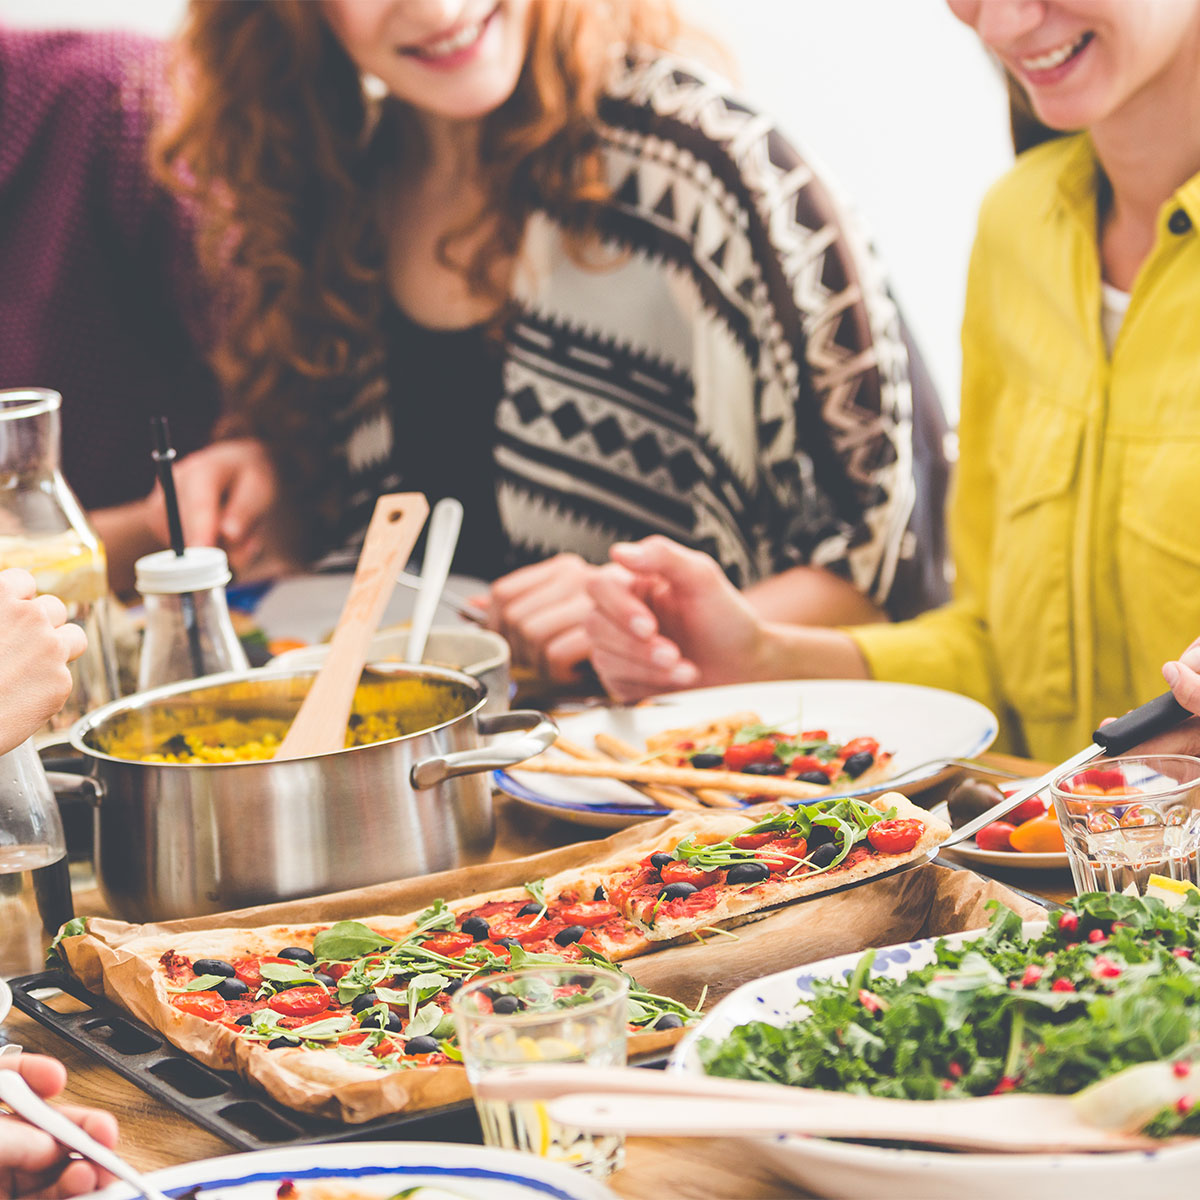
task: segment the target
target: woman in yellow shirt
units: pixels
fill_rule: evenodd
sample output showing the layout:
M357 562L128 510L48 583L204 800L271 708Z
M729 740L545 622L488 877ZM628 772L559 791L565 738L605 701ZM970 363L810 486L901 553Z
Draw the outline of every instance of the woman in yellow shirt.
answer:
M673 687L761 678L873 676L933 685L975 696L998 712L1007 749L1055 760L1079 748L1102 718L1135 706L1161 690L1160 668L1200 627L1200 237L1200 0L951 0L950 6L1022 84L1040 121L1057 130L1083 130L1025 153L985 199L971 263L963 331L964 370L959 473L951 520L956 563L955 600L915 621L844 632L767 624L753 617L708 561L660 538L613 549L614 562L594 584L593 661L610 692L624 700Z

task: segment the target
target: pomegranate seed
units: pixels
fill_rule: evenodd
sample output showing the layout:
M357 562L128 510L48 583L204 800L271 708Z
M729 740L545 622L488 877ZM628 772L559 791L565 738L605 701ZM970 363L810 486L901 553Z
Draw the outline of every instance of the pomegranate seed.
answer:
M1077 948L1081 944L1078 942L1071 942L1066 945L1065 949L1070 950Z
M948 1069L948 1074L955 1079L961 1078L964 1072L962 1065L956 1062L950 1062Z
M1007 1093L1015 1088L1017 1081L1015 1077L1004 1076L993 1090L992 1094L997 1095Z
M1039 982L1043 975L1043 969L1035 965L1028 965L1021 979L1021 985L1025 987L1029 987Z
M943 1090L948 1091L952 1089L954 1085L951 1079L945 1079L941 1081L941 1086Z
M1186 947L1174 947L1171 952L1174 957L1183 958L1191 959L1193 951Z
M869 1012L874 1013L879 1012L882 1006L877 996L865 989L860 989L858 998L860 1002Z
M1077 914L1071 911L1065 911L1059 915L1058 922L1058 928L1067 932L1073 932L1078 928L1079 922L1079 918Z
M1094 978L1102 978L1111 979L1118 978L1122 973L1121 968L1104 956L1097 956L1091 971Z
M1055 981L1052 985L1051 990L1055 992L1072 992L1076 991L1075 985L1071 980L1063 978Z
M1173 1063L1172 1068L1173 1074L1178 1078L1185 1078L1190 1074L1191 1066L1189 1062L1180 1060Z
M1107 938L1103 931L1099 929L1093 929L1088 933L1087 938L1088 942L1094 944L1104 942Z
M1176 1101L1175 1110L1180 1116L1185 1116L1189 1114L1195 1105L1195 1101L1193 1097L1189 1096L1183 1096Z

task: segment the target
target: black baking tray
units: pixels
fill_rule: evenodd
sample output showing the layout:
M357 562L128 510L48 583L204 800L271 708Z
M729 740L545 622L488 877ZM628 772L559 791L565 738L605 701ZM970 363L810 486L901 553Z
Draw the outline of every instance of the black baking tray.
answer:
M276 1102L233 1073L209 1069L110 1001L94 994L61 970L49 970L9 980L14 1006L168 1106L239 1149L254 1150L306 1143L389 1139L468 1142L481 1142L479 1123L471 1100L408 1114L399 1113L352 1125L299 1113ZM60 1013L38 998L52 990L66 993L88 1006L86 1011Z

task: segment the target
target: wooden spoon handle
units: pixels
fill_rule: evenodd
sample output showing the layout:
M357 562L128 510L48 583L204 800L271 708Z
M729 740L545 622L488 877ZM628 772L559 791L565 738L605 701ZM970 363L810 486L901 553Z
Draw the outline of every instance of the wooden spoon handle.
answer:
M394 588L398 574L407 561L429 511L425 497L418 492L380 496L368 527L350 590L335 629L327 657L274 758L279 759L295 758L335 751L343 747L347 721L369 647Z

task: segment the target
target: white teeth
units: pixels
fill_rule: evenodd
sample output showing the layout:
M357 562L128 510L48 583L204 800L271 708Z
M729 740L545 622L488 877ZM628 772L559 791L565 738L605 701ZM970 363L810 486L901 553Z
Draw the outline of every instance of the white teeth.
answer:
M464 49L476 41L482 32L484 22L481 21L465 27L456 34L431 44L421 47L419 53L422 57L433 58L447 57Z
M1045 54L1036 57L1019 59L1021 65L1026 71L1042 71L1051 69L1060 65L1080 49L1087 37L1086 33L1071 43L1062 46Z

